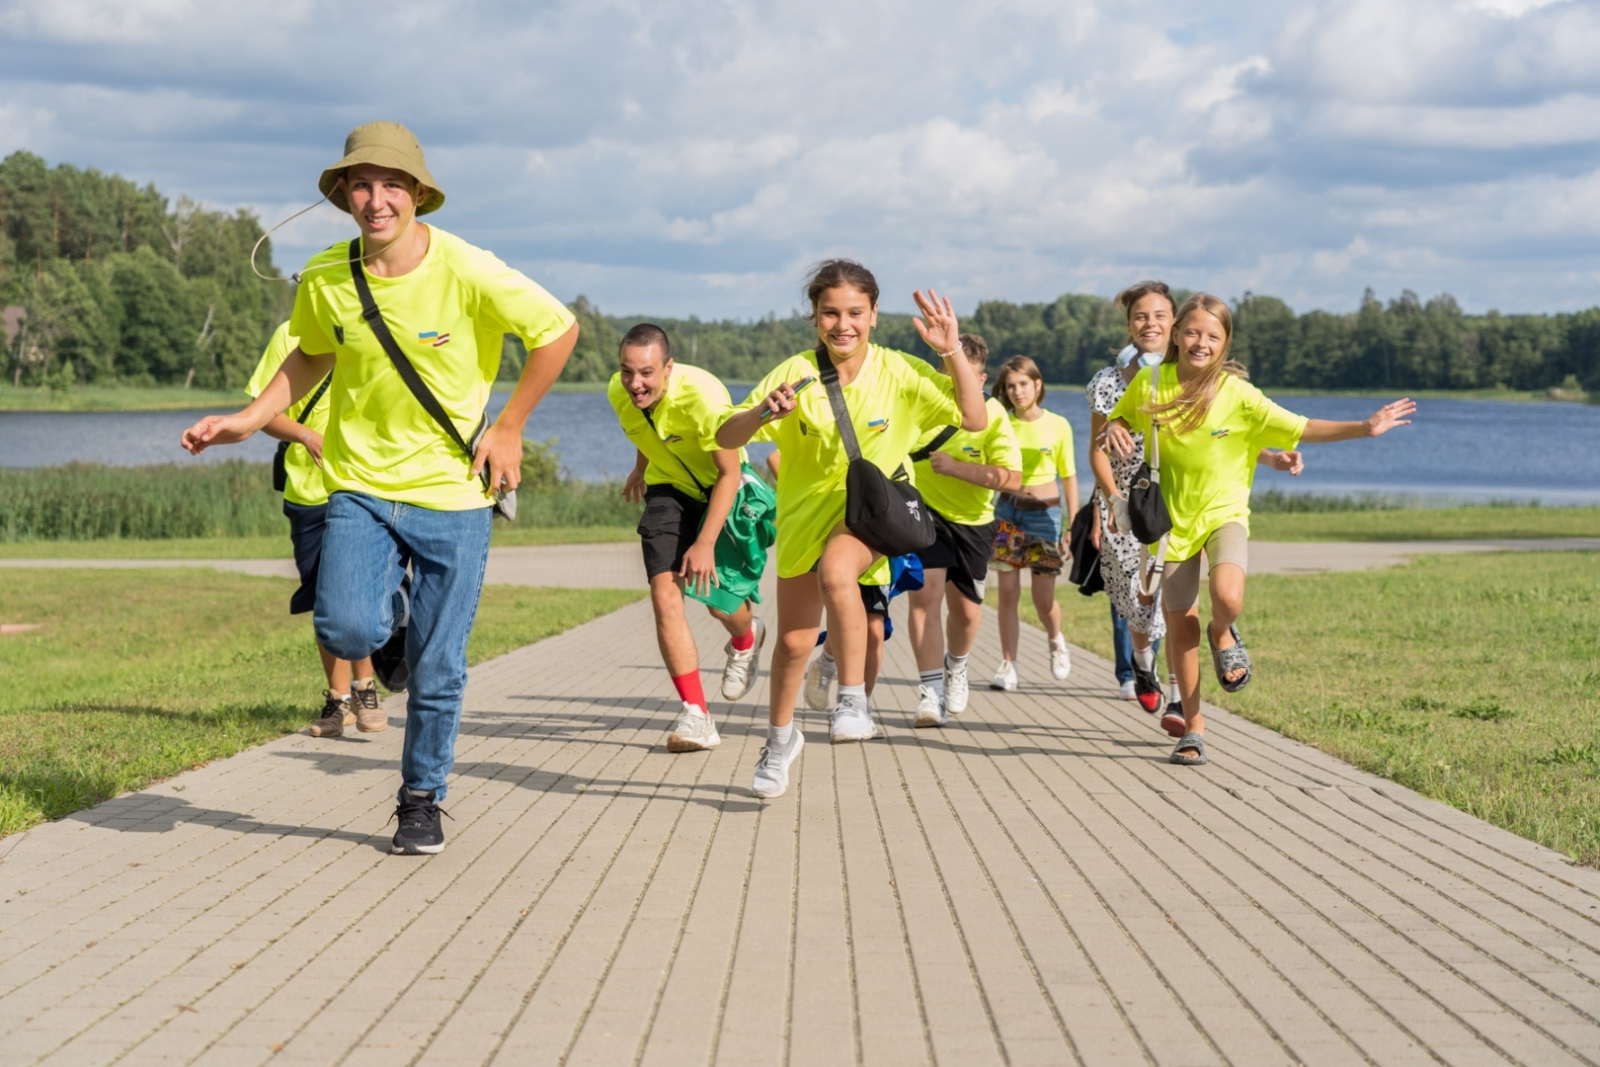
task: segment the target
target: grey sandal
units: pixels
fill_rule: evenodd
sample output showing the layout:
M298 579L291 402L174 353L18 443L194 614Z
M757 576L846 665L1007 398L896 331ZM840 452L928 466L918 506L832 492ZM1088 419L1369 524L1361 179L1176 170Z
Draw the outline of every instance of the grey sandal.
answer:
M1201 766L1208 762L1205 749L1205 744L1203 735L1195 733L1189 733L1182 737L1178 742L1169 758L1170 763L1185 766ZM1197 755L1190 756L1181 754L1186 749L1193 749Z
M1229 631L1235 641L1234 645L1224 649L1217 649L1212 638L1209 624L1206 628L1207 641L1212 653L1217 680L1224 691L1231 693L1239 691L1249 683L1253 675L1250 658L1236 624L1229 626ZM1226 680L1226 673L1241 669L1245 671L1244 675L1233 682Z

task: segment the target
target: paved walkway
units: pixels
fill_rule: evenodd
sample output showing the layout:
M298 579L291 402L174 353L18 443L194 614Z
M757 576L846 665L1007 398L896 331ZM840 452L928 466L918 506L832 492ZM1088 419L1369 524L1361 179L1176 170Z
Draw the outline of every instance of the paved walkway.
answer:
M1225 713L1209 711L1213 764L1199 771L1166 765L1170 743L1135 705L1111 699L1108 665L1080 651L1069 683L1049 681L1041 634L1026 630L1020 693L975 692L971 710L944 732L909 729L914 673L903 637L892 641L878 700L888 739L830 749L817 715L790 795L762 804L746 791L764 729L765 682L738 706L716 705L725 740L713 753L671 757L661 746L672 712L644 601L473 670L450 800L449 849L429 860L387 855L401 729L333 741L291 736L0 843L0 1064L868 1064L1564 1064L1600 1062L1600 873ZM981 674L997 659L991 614L973 664ZM695 622L703 650L720 643L702 613Z
M1422 554L1510 551L1600 551L1600 538L1558 538L1463 541L1302 543L1290 542L1250 542L1250 561L1252 574L1297 574L1370 569L1395 565ZM644 569L637 542L579 545L525 546L492 548L485 580L490 584L638 589L645 585ZM297 577L291 559L221 560L134 560L0 559L0 567L132 568L155 567L206 567L261 576Z

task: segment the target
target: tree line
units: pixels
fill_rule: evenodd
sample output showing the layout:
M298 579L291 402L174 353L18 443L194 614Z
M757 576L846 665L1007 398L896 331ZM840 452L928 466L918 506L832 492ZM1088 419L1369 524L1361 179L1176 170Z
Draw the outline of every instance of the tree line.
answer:
M142 187L122 177L62 164L52 167L31 152L16 152L0 161L0 305L22 307L24 314L6 348L11 384L69 386L73 381L235 388L249 377L273 328L286 317L293 297L289 284L256 279L249 267L249 251L263 232L257 218L243 210L230 214L205 209L183 196L174 205L152 185ZM262 272L276 278L268 242L257 259Z
M0 305L22 307L25 317L5 350L7 376L14 385L69 385L74 381L237 388L248 379L273 328L288 315L294 294L290 284L256 278L249 269L249 250L264 232L254 215L205 210L184 196L174 204L153 186L16 152L0 161ZM1566 314L1467 315L1448 294L1423 300L1409 290L1384 304L1368 289L1358 310L1344 314L1315 311L1297 314L1280 299L1246 292L1235 304L1235 354L1260 385L1320 389L1600 389L1600 307ZM1049 303L982 302L961 320L965 329L986 336L994 363L1017 354L1034 358L1048 381L1082 383L1107 363L1126 340L1122 316L1108 298L1069 293ZM676 356L731 381L756 381L779 361L814 344L815 332L803 317L770 315L753 321L653 318L671 335ZM562 376L568 381L605 381L613 373L617 341L641 317L607 315L581 295L571 306L582 327L578 347ZM882 344L932 358L904 314L883 313L873 338ZM520 343L507 339L500 377L515 378L524 358ZM279 278L267 241L256 260L264 275Z

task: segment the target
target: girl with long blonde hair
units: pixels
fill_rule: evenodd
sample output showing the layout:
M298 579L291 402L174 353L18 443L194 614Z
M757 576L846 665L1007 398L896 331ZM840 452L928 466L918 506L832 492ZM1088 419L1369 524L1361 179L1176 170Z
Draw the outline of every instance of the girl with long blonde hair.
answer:
M1247 369L1228 357L1234 328L1226 302L1205 293L1194 295L1178 310L1163 363L1138 373L1112 411L1104 437L1104 448L1122 459L1137 455L1133 432L1157 439L1149 454L1159 457L1161 491L1172 520L1162 592L1171 661L1178 674L1185 727L1169 760L1185 766L1207 762L1200 697L1198 594L1202 551L1209 561L1212 616L1206 634L1219 684L1229 693L1243 688L1252 678L1251 662L1236 623L1242 612L1248 551L1249 498L1258 454L1262 448L1295 449L1299 443L1320 443L1379 436L1409 421L1417 406L1408 398L1385 405L1366 420L1344 422L1303 418L1275 404L1247 381Z

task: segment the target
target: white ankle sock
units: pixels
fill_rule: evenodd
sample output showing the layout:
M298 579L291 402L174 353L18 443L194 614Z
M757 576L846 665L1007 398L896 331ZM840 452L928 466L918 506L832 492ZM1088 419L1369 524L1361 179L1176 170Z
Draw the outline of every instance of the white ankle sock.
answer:
M782 726L769 726L768 733L768 739L780 745L787 746L792 742L795 730L793 721Z
M867 695L865 685L846 686L841 684L838 689L838 700L842 705L848 698L863 707L867 705Z
M920 672L920 681L922 685L932 689L939 697L944 695L944 673L942 669Z
M1147 646L1141 649L1135 645L1133 652L1135 662L1142 669L1148 671L1153 669L1154 661L1154 646Z
M957 656L947 653L945 657L945 668L952 670L963 668L967 665L968 655Z

